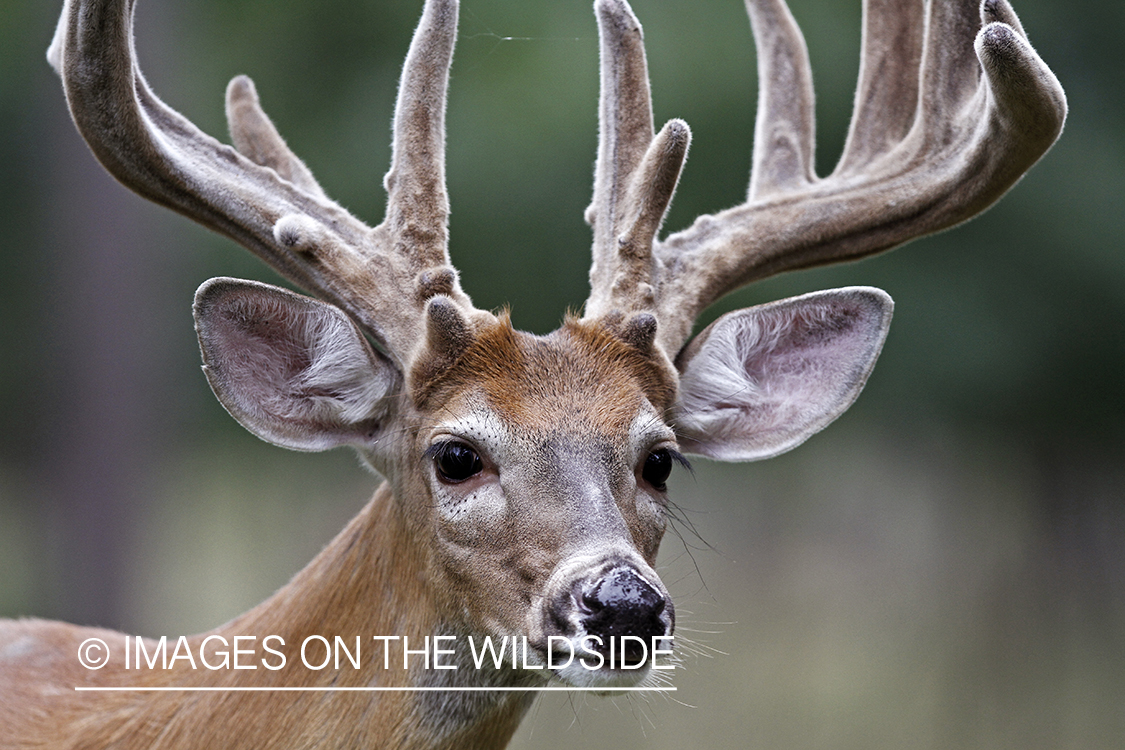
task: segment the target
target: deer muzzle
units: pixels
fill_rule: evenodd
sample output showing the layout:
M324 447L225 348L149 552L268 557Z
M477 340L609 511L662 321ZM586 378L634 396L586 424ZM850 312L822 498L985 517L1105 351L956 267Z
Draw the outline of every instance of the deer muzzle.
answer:
M572 560L558 568L548 584L536 640L548 654L556 676L564 681L583 686L628 687L643 681L654 668L668 668L675 620L673 603L654 570L642 561L613 556L598 561Z

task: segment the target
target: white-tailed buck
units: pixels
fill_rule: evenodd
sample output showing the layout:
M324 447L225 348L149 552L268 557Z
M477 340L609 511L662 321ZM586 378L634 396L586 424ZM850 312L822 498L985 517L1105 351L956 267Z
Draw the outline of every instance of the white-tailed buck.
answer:
M892 300L879 289L846 287L728 313L691 339L693 321L710 303L744 284L779 272L866 256L964 221L994 203L1055 142L1066 115L1065 95L1004 0L865 0L861 66L850 132L839 165L827 179L813 174L813 89L804 41L783 0L748 0L761 80L748 200L662 239L657 237L688 150L689 129L677 119L654 131L641 29L626 0L596 0L601 46L600 139L588 222L594 231L591 291L582 313L545 337L513 330L507 317L474 308L448 261L443 112L458 15L457 0L427 0L400 79L385 220L372 229L332 202L264 115L251 80L237 76L226 91L232 148L207 136L152 94L133 57L132 0L68 0L47 56L62 77L72 117L99 161L129 188L236 240L319 300L251 281L217 278L200 287L194 307L207 378L224 407L254 434L284 447L311 452L349 444L386 479L369 504L315 560L269 600L212 632L161 645L97 629L33 620L0 622L0 746L25 748L499 747L509 740L539 685L582 686L610 690L655 683L675 626L674 606L654 567L665 524L666 480L685 452L733 462L766 458L792 448L833 420L856 399L880 351L891 317ZM324 692L88 692L75 687L332 687ZM479 660L469 645L507 638L522 648L518 661ZM105 640L113 657L102 669L87 669L75 655L90 637ZM412 688L401 692L335 691L372 687Z

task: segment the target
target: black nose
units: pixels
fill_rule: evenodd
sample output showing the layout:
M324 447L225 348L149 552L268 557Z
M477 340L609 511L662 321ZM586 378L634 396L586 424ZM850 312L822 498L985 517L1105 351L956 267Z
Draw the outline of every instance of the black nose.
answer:
M611 638L616 643L615 656L633 665L644 659L644 649L633 640L625 642L624 653L621 653L620 636L635 636L642 639L647 649L652 649L653 639L666 635L665 623L659 618L665 607L665 600L662 594L630 568L616 568L584 589L581 596L581 604L586 612L582 622L587 634L601 638L603 646L597 650L609 655Z

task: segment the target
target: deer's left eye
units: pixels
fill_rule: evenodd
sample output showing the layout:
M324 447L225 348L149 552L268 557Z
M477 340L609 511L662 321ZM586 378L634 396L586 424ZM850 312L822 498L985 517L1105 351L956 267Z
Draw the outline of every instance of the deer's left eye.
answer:
M483 470L483 463L478 453L472 448L461 442L450 441L433 446L427 453L432 455L439 478L445 481L453 483L461 482L473 476Z
M666 488L666 482L672 472L673 458L669 449L660 449L650 453L646 458L642 470L642 478L657 490L663 492Z

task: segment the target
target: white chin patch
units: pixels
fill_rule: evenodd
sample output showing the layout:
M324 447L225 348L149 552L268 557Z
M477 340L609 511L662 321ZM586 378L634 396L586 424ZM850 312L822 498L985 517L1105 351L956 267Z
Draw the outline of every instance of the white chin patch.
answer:
M589 669L576 661L561 669L556 669L554 673L556 678L574 687L597 688L604 688L608 693L616 689L640 686L649 676L651 671L650 663L646 663L635 669L614 669L606 666L596 669Z

